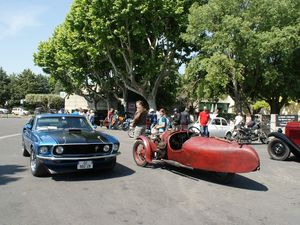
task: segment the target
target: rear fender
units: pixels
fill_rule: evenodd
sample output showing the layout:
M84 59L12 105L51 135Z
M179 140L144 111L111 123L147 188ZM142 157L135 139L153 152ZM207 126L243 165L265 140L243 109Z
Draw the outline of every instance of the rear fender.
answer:
M146 150L146 161L149 163L151 163L153 158L154 152L156 149L156 145L150 140L145 136L141 135L143 136L139 136L137 140L142 140L145 146Z
M287 144L290 149L294 154L295 151L297 155L298 154L300 153L300 149L298 145L296 144L289 138L284 134L279 132L270 132L272 133L268 134L268 137L274 137L281 140L286 144Z

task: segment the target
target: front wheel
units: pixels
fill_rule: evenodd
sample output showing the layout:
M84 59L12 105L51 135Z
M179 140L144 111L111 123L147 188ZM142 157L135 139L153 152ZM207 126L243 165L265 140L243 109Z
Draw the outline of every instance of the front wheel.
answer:
M132 128L129 128L128 132L128 136L131 138L135 137L134 136L134 128L130 127Z
M134 160L138 166L145 167L147 165L146 156L146 147L143 141L141 140L136 140L133 146L133 156Z
M35 152L34 151L33 149L31 152L30 161L30 165L31 171L33 175L34 176L39 177L43 177L48 175L47 171L46 170L39 160L36 156Z
M276 138L275 138L269 143L268 148L268 152L270 156L271 159L283 161L287 159L290 155L290 150L288 146L281 140Z

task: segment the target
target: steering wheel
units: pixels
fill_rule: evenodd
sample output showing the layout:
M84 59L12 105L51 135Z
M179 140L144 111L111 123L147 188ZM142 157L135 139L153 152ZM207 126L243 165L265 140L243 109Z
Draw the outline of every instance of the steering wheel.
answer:
M189 127L187 131L189 135L191 133L190 137L199 136L201 135L200 129L194 126L190 127Z

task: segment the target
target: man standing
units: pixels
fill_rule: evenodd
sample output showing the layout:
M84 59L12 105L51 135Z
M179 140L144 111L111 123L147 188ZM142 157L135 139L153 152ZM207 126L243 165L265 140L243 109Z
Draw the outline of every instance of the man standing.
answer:
M210 115L208 110L206 106L205 106L201 112L199 114L199 120L201 136L209 137L208 132L208 127L207 125L210 118Z
M135 139L139 137L141 135L145 133L146 127L146 122L148 113L143 102L144 101L137 101L136 104L136 110L133 121L132 122L132 127L134 127L134 137Z
M190 122L190 116L188 112L188 108L184 108L186 109L182 112L181 111L180 118L180 124L181 130L187 130L188 128L188 126Z

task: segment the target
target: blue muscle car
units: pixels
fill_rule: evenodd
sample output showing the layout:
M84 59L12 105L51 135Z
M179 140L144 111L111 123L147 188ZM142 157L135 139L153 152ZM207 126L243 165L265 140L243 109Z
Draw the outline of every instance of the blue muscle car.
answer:
M44 176L50 173L51 174L63 172L71 172L79 170L92 169L99 169L103 168L112 170L116 163L116 158L119 153L119 142L116 138L101 132L95 130L85 116L65 114L42 114L34 117L24 126L22 136L22 150L23 156L30 156L30 165L31 171L34 176Z

